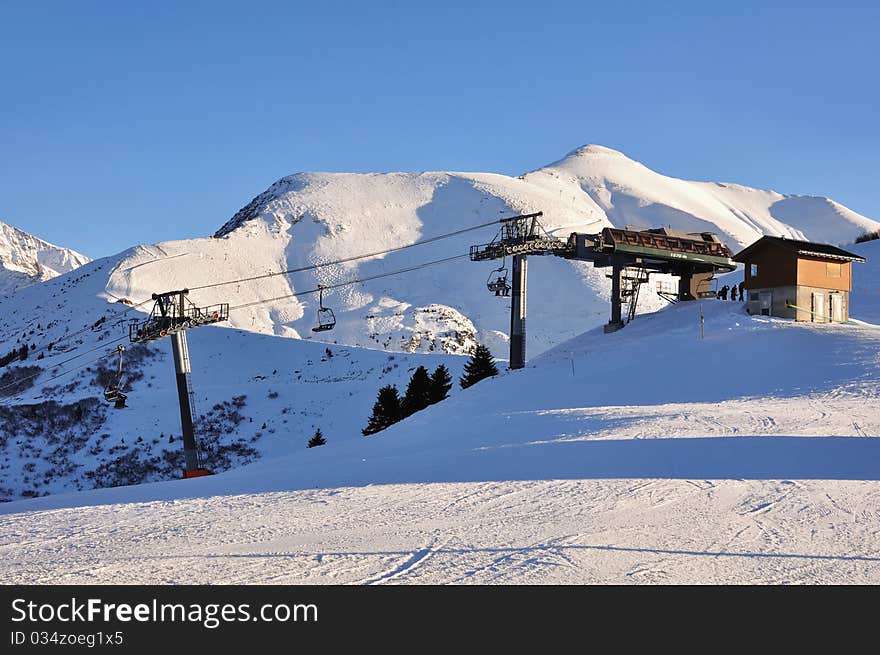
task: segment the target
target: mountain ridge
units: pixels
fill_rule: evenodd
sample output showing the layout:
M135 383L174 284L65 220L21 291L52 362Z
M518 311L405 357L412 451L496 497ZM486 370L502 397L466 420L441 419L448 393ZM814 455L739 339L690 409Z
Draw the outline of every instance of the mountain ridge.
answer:
M568 213L575 212L593 219L587 223L604 222L620 227L638 217L640 224L679 223L714 223L732 246L743 247L763 234L831 241L837 243L850 242L861 233L880 227L880 223L862 215L825 196L786 194L770 189L753 188L736 182L686 180L658 173L621 152L599 144L587 144L572 150L561 159L514 177L497 173L449 171L366 173L338 173L300 172L280 178L235 214L213 234L219 238L271 211L273 201L331 186L341 177L358 178L364 181L397 178L414 180L421 176L438 179L456 177L483 184L497 191L518 181L532 185L533 207L548 191L562 197L570 195ZM806 213L808 217L801 222L787 205L797 205L796 212ZM821 225L834 217L838 225Z

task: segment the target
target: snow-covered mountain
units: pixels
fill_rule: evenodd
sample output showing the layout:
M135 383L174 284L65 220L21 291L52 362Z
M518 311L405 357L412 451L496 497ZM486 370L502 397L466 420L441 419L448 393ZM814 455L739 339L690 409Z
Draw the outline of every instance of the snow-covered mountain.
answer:
M490 345L498 356L505 357L510 302L488 293L484 282L492 266L462 260L334 289L324 298L339 320L334 331L313 333L317 300L313 295L288 297L318 285L371 277L466 252L471 244L491 241L496 229L487 228L384 255L284 277L279 276L202 289L197 287L394 248L522 212L544 211L543 227L563 237L573 230L595 232L607 225L663 225L714 230L736 249L765 232L843 243L878 224L826 199L783 196L774 192L667 178L609 149L587 145L554 164L517 177L486 173L298 174L279 180L226 223L214 237L141 245L0 299L0 357L14 356L0 371L0 388L29 375L25 383L0 391L0 496L9 498L175 477L179 466L179 421L168 340L126 350L125 377L130 409L111 411L100 397L114 366L112 359L91 362L127 336L127 321L151 309L151 293L187 287L198 306L228 301L232 306L229 323L191 331L190 342L197 405L206 422L217 471L255 459L299 451L318 426L332 442L358 440L379 386L394 383L402 391L415 365L432 368L442 361L457 377L466 354L477 341ZM551 257L533 257L529 269L528 359L608 321L608 282L601 270ZM644 312L665 306L655 294L642 292L639 308ZM860 314L854 298L853 317L875 320ZM27 360L13 359L26 346Z
M69 249L56 246L29 234L15 227L0 221L0 294L8 294L29 285L44 281L69 272L91 261L88 257Z
M765 234L834 243L850 243L858 236L880 224L824 197L788 195L729 183L686 181L662 175L610 148L592 144L578 148L559 161L516 178L484 173L363 174L299 174L283 178L244 207L214 235L222 238L249 221L261 218L270 222L291 222L306 215L328 224L336 220L338 230L376 229L390 223L400 230L402 222L424 219L417 209L434 203L437 190L455 178L507 205L505 209L527 212L544 209L546 226L565 237L565 230L631 225L653 227L666 225L683 230L711 230L720 233L731 247L743 247ZM470 198L484 204L485 197ZM463 210L468 198L460 198ZM480 213L479 208L471 207L471 212ZM354 218L367 221L359 225Z
M618 227L630 225L653 227L667 225L679 229L693 231L717 231L735 252L765 234L839 244L850 243L864 232L879 224L825 197L784 195L775 191L756 189L732 183L686 181L662 175L614 150L596 145L587 145L572 152L560 161L525 176L525 180L558 192L563 197L568 193L574 202L580 202L589 207L591 214Z

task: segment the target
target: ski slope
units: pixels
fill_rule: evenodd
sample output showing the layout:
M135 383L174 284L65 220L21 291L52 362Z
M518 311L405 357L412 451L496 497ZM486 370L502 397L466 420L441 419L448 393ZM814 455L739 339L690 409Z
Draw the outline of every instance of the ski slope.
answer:
M816 326L745 314L739 302L705 301L706 337L700 340L696 303L683 303L643 318L611 336L595 329L534 359L527 368L487 380L372 437L270 458L209 478L106 489L13 502L0 506L0 580L6 583L84 582L381 584L588 583L880 583L880 438L880 330L846 325ZM875 242L857 248L870 259L877 250Z

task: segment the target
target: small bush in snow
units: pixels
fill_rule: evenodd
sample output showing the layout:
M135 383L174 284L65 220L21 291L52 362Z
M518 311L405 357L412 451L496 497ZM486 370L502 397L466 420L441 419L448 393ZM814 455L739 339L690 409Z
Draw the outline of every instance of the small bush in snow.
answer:
M322 432L319 427L308 443L306 447L311 448L324 445L326 444L326 440L323 436Z

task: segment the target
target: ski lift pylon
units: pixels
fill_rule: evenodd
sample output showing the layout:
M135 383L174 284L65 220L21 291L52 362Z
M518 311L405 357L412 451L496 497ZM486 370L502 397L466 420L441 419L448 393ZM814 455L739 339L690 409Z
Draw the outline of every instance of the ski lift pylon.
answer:
M126 403L127 395L121 392L121 387L123 368L123 354L125 350L124 346L120 344L116 349L119 356L117 373L114 381L105 388L104 393L105 399L109 402L113 402L115 408L126 408Z
M335 315L332 309L323 306L323 292L325 288L322 284L318 286L319 296L319 308L317 312L318 324L312 328L312 332L319 332L331 330L335 327L336 323Z

